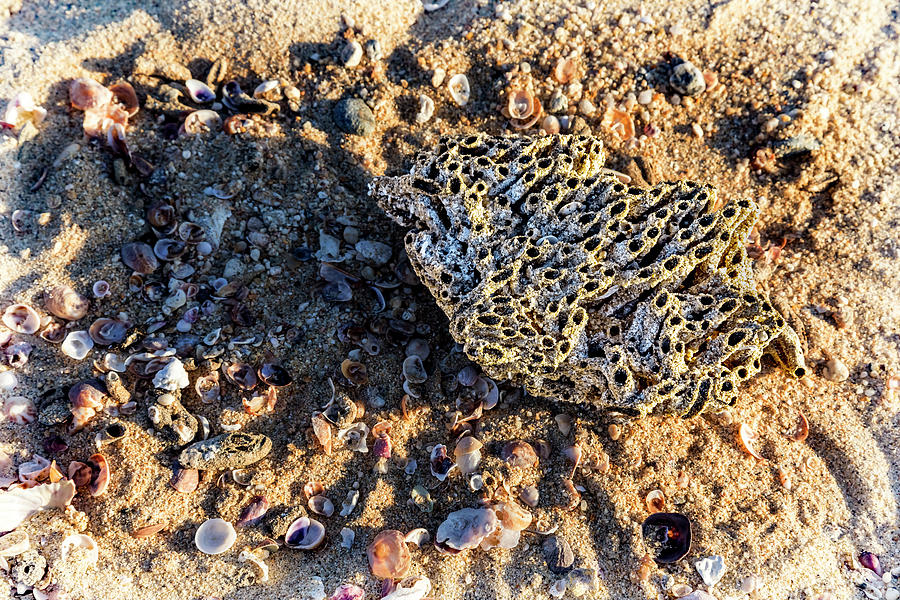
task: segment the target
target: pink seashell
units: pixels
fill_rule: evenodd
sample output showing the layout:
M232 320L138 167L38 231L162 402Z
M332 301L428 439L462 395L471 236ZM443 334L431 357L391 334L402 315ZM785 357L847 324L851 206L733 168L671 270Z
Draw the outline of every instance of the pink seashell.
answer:
M49 474L51 463L49 460L38 455L34 455L33 460L20 465L18 470L19 480L23 482L36 482L47 477Z
M37 413L33 402L28 398L21 396L12 396L2 400L2 413L5 418L14 423L21 425L30 424L36 419Z
M353 584L342 584L335 589L329 600L365 600L365 592L363 588Z
M738 437L741 444L745 451L757 459L757 460L764 461L764 457L760 455L753 444L760 436L746 423L741 423L739 428Z
M98 453L91 456L88 460L88 465L91 469L92 475L88 488L91 496L100 496L105 492L109 484L110 472L108 463L106 459L103 455Z
M79 78L72 81L69 88L70 101L75 108L83 111L107 105L112 102L114 96L112 92L100 83L92 79L86 78Z
M29 335L36 333L40 326L41 318L35 309L25 304L15 304L8 307L4 312L2 318L2 322L10 329L18 333Z

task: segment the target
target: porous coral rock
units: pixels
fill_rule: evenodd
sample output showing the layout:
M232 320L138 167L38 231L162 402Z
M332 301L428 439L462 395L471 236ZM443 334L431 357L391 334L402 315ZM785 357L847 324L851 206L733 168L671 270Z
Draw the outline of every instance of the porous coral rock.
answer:
M660 183L648 189L629 187L604 170L602 142L587 136L557 135L535 138L474 136L442 139L432 151L421 154L407 175L375 178L371 191L383 209L400 224L411 228L404 239L410 262L450 319L452 335L490 376L525 385L533 395L602 406L633 417L655 412L691 416L703 411L717 411L735 402L738 385L759 371L763 354L768 353L795 378L805 375L800 339L757 286L744 243L760 209L750 200L730 201L717 210L717 191L710 185L684 181Z

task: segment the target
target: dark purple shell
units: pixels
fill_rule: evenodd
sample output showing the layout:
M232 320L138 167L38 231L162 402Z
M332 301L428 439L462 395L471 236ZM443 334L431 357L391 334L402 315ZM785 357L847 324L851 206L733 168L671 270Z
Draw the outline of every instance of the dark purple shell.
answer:
M859 557L859 561L862 566L869 569L881 578L884 572L878 556L870 552L865 551L860 553Z
M260 522L267 510L269 506L267 499L263 496L254 496L250 502L242 511L234 526L238 527L253 526Z
M645 520L642 526L642 533L645 544L656 562L660 564L667 564L676 562L685 556L689 552L691 545L691 524L689 518L679 513L653 513Z

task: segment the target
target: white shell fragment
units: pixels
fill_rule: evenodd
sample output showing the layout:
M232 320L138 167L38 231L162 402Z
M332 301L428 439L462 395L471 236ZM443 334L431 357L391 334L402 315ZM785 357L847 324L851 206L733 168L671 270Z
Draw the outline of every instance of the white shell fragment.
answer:
M423 124L431 119L433 115L435 107L434 102L430 97L424 94L419 94L419 110L415 118L416 124Z
M464 106L469 102L471 92L469 82L467 78L464 74L456 74L451 77L448 82L448 89L451 97L456 104L460 106Z
M432 586L430 581L427 577L421 576L415 576L413 577L408 577L399 582L394 590L382 598L382 600L420 600L426 596L431 590Z
M258 581L261 583L266 583L269 579L269 570L267 565L257 556L249 550L244 550L239 554L238 559L241 562L251 562L256 567L258 575Z
M16 304L8 307L4 312L2 317L2 321L4 325L15 332L30 335L36 333L40 327L41 319L38 313L31 307L25 304Z
M92 565L97 563L99 558L99 550L96 542L90 536L83 534L73 534L65 538L61 545L61 558L65 561L70 555L79 556Z
M0 493L0 531L11 531L15 529L36 512L50 508L62 508L69 504L74 496L76 489L74 484L71 480L65 479L55 483L43 484L28 488L18 488Z
M94 342L87 331L72 331L67 335L60 348L65 355L79 361L84 359L90 352L94 346Z
M340 534L342 540L340 546L346 549L350 549L355 539L355 532L351 529L345 527L341 529Z
M195 79L190 79L185 82L185 85L192 100L197 103L204 104L209 103L215 100L215 93L204 83Z
M256 87L253 93L254 98L264 98L278 88L279 88L279 80L268 80L261 83Z
M236 532L233 526L228 522L220 518L214 518L206 521L200 525L195 534L195 544L198 549L205 554L214 555L223 553L230 549L236 541Z
M724 558L719 555L712 555L699 560L695 563L695 567L706 585L711 587L716 585L722 578L726 569Z
M171 391L186 388L189 384L189 378L187 373L184 368L183 364L178 358L172 358L161 370L157 372L153 379L153 384L156 388Z
M14 531L0 537L0 557L13 557L23 553L31 548L30 541L27 533L20 531Z
M11 392L18 386L18 379L12 370L0 372L0 392Z
M425 12L432 12L438 10L448 4L449 0L439 0L431 1L423 0L423 8Z

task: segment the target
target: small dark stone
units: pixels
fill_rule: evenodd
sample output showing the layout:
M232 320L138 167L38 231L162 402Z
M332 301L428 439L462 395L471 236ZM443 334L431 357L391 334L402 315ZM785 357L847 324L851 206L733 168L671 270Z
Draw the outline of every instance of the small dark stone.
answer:
M375 128L375 118L370 108L366 105L364 101L358 98L346 98L339 101L335 106L333 113L333 118L337 126L346 133L355 135L368 136L374 132Z
M542 548L543 554L551 572L555 574L563 574L567 572L571 569L574 562L574 555L570 545L565 539L558 536L551 536L544 541Z
M670 85L679 93L686 96L692 96L703 92L706 88L706 84L702 73L699 68L689 61L685 61L675 66L669 80Z

